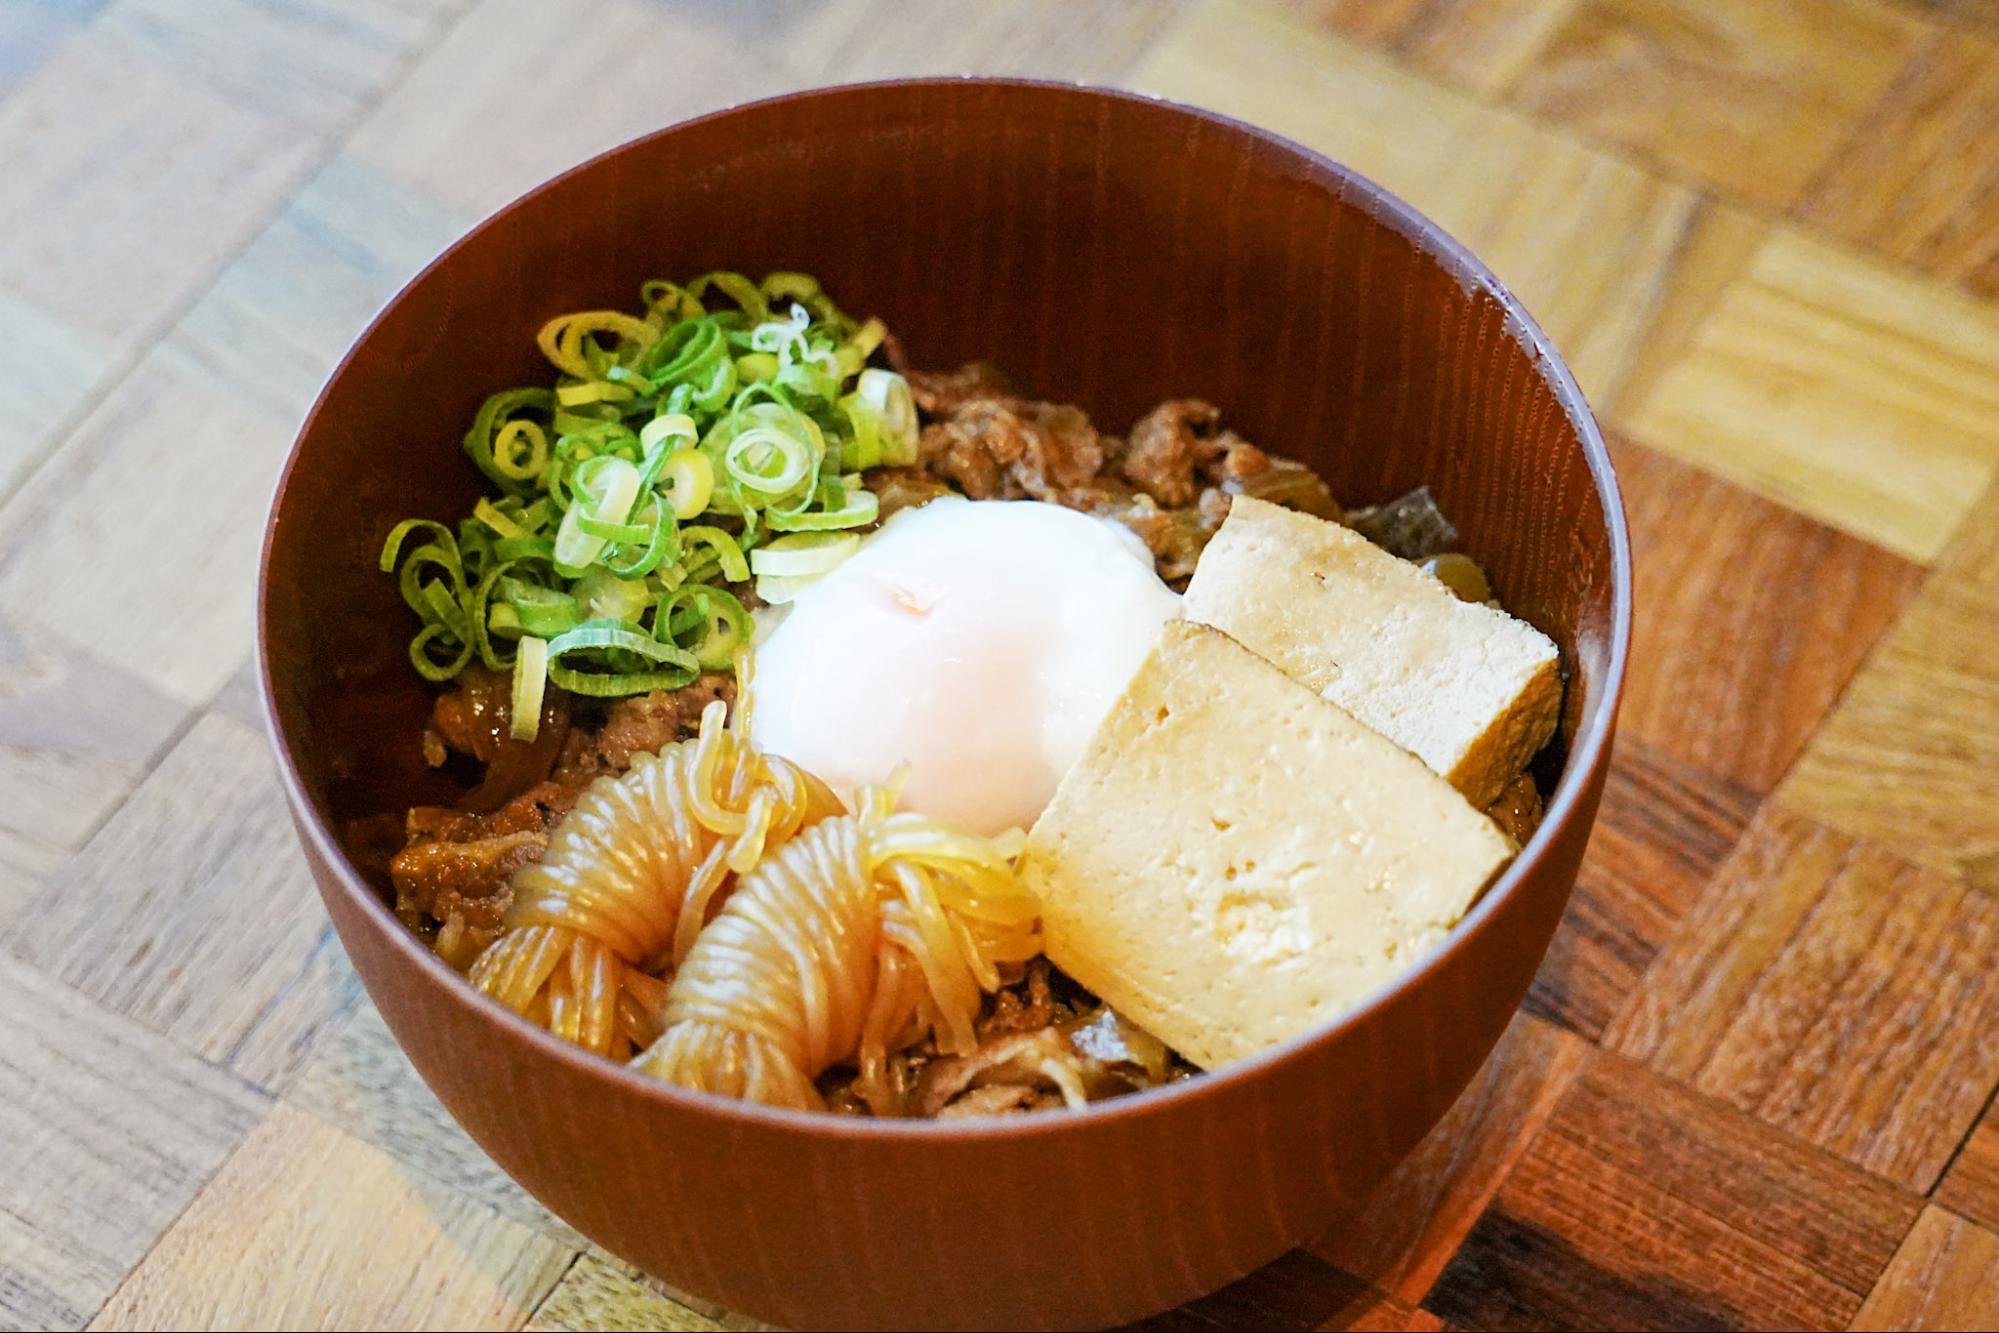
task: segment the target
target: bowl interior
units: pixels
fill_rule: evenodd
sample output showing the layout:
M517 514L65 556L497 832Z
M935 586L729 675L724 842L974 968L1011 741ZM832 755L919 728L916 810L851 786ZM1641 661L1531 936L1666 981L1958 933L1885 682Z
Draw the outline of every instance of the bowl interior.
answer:
M1105 1324L1167 1307L1266 1262L1382 1177L1463 1089L1526 990L1572 882L1604 772L1628 617L1628 557L1610 467L1580 394L1542 337L1475 259L1378 188L1284 141L1216 117L1137 97L1053 85L949 80L833 89L740 108L653 135L582 166L503 211L446 253L390 304L335 373L304 428L272 516L259 598L263 683L307 853L347 949L412 1062L479 1143L558 1214L622 1257L713 1300L788 1324L952 1326ZM1542 777L1559 780L1543 830L1445 948L1356 1014L1233 1070L1072 1116L911 1125L763 1110L670 1090L585 1056L479 999L395 923L351 823L459 794L422 762L417 739L432 696L406 661L411 619L375 560L386 531L404 516L456 519L480 489L457 443L486 392L548 378L532 337L552 314L634 304L640 282L722 268L814 272L851 313L881 315L921 367L992 358L1037 396L1080 404L1113 433L1166 396L1207 397L1246 438L1315 465L1349 506L1430 484L1509 607L1556 639L1569 677L1565 718ZM1034 1208L945 1208L969 1182Z
M345 846L351 820L455 795L451 782L425 768L415 743L431 692L407 667L408 614L373 562L387 528L408 515L455 520L477 496L478 479L456 444L486 392L548 378L532 336L550 315L588 307L632 308L641 281L718 269L811 271L852 313L881 315L919 366L945 369L977 356L997 361L1034 395L1080 404L1113 433L1166 396L1207 397L1248 439L1315 465L1349 506L1429 483L1510 608L1559 642L1571 680L1559 751L1599 712L1615 624L1607 465L1574 385L1476 261L1377 189L1279 139L1153 101L1053 86L949 81L828 91L742 109L655 136L581 167L502 212L446 254L393 303L337 372L307 426L275 511L263 590L263 645L277 728L311 803Z

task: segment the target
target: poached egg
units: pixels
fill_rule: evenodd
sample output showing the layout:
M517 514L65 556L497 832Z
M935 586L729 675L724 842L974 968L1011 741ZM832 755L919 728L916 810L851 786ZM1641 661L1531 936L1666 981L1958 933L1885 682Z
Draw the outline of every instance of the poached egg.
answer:
M896 514L840 565L807 588L771 624L758 651L755 687L758 744L822 777L844 795L908 766L900 805L983 835L1031 825L1179 608L1179 598L1158 579L1150 553L1135 535L1112 522L1049 503L945 498Z

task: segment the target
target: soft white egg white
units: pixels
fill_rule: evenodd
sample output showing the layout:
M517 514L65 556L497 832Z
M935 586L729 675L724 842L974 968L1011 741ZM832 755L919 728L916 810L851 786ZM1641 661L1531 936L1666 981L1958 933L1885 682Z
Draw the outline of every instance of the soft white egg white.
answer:
M756 661L756 728L760 744L820 775L845 794L907 765L901 805L983 834L1030 825L1157 640L1163 623L1177 615L1179 598L1159 580L1144 544L1116 524L1052 504L944 499L895 515L845 562L804 591L763 639Z

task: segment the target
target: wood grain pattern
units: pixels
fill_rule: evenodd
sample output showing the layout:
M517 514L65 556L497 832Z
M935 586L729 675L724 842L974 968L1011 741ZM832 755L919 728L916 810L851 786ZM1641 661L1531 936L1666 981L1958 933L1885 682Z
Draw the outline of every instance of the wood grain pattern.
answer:
M1854 1330L1950 1330L1999 1326L1999 1235L1936 1208L1928 1208L1923 1213L1853 1323Z
M201 85L258 112L311 129L337 125L368 105L391 79L405 56L428 45L466 0L296 0L278 7L247 0L116 0L93 32L117 37L154 64L186 73Z
M1893 629L1810 743L1778 795L1783 804L1826 823L1879 842L1945 872L1960 874L1999 899L1999 763L1999 668L1990 649L1992 627L1999 614L1999 490L1994 490L1970 516L1930 582Z
M1849 135L1928 32L1916 15L1880 0L1779 0L1753 5L1712 5L1699 0L1585 0L1546 44L1511 92L1521 106L1633 146L1678 172L1688 173L1752 200L1779 207L1789 202Z
M1695 193L1528 119L1420 79L1383 57L1265 10L1221 3L1204 8L1161 41L1132 75L1133 86L1219 109L1280 131L1374 178L1424 211L1479 254L1556 340L1587 394L1606 397L1640 339L1670 261L1695 210Z
M1620 741L1620 760L1606 787L1596 829L1564 921L1527 999L1527 1009L1594 1041L1625 1006L1660 949L1734 847L1757 806L1757 795L1729 780L1675 759L1643 741Z
M1605 1040L1618 1050L1881 1176L1923 1193L1931 1188L1999 1082L1999 902L1867 844L1767 808Z
M150 349L135 370L86 418L64 448L61 467L42 473L0 511L0 533L33 534L0 549L0 612L26 631L43 631L113 665L183 704L198 705L211 697L251 648L258 517L265 511L289 441L291 422L243 391L224 366L209 365L191 344L171 339ZM172 440L173 468L155 467L162 440ZM129 550L133 558L107 561L98 556L107 549Z
M0 623L0 829L23 841L45 847L53 858L76 850L111 810L142 780L158 755L187 719L189 710L142 680L84 654L42 642L39 636Z
M0 97L31 74L54 51L79 31L105 0L21 0L0 8Z
M954 72L1015 75L1114 83L1172 19L1171 7L1142 0L1100 0L1086 5L1060 0L1016 0L1010 4L968 6L948 0L834 0L802 10L781 48L788 65L809 83L842 82Z
M1622 716L1625 732L1690 765L1760 795L1775 787L1882 632L1892 625L1922 578L1922 568L1681 462L1638 446L1622 445L1615 453L1631 531L1636 597L1648 610L1634 630L1633 667Z
M117 1011L266 1086L280 1086L302 1059L315 1036L353 1006L359 989L307 881L262 738L232 720L205 717L15 924L8 941L20 956Z
M276 8L229 0L226 14L188 0L124 0L69 36L0 103L0 228L10 239L0 255L0 283L78 327L127 348L207 281L226 258L260 228L324 147L327 135L381 88L403 57L429 38L431 22L390 0L358 5L315 3Z
M1388 46L1400 57L1438 77L1481 93L1496 93L1515 81L1582 0L1322 0L1311 7L1320 19L1359 39Z
M1967 1137L1934 1193L1934 1201L1991 1230L1999 1231L1999 1111L1989 1104L1985 1114Z
M349 142L350 155L477 217L554 174L622 141L716 106L748 100L798 85L798 79L708 25L708 6L658 7L631 0L589 0L557 6L534 0L484 0L470 11L397 89L374 109Z
M266 1111L263 1100L244 1084L4 954L0 958L0 1168L7 1182L0 1218L0 1327L80 1328Z
M677 1295L601 1250L587 1248L536 1310L530 1327L581 1333L637 1333L641 1330L680 1330L763 1329L769 1327L697 1300Z
M1437 1326L1423 1312L1300 1250L1203 1299L1128 1327L1148 1333L1206 1330L1389 1330L1426 1329Z
M288 423L301 419L330 371L379 308L417 270L476 220L445 206L426 194L343 157L322 169L186 314L176 329L177 344L217 379L256 398L258 405Z
M94 1329L154 1329L185 1320L199 1327L452 1329L516 1325L557 1282L573 1253L485 1209L404 1176L391 1158L289 1106L273 1110L195 1200L179 1223L120 1287L89 1326ZM203 1262L226 1253L228 1263Z
M1937 556L1999 466L1999 311L1794 230L1779 230L1761 247L1741 277L1724 291L1687 350L1623 419L1626 430L1646 445L1665 450L1824 521L1921 562Z
M69 317L0 288L0 355L11 372L0 379L0 488L11 489L47 447L49 434L66 418L84 408L94 390L111 371L117 342L112 337L73 323Z
M1419 1305L1516 1162L1542 1127L1586 1057L1586 1042L1524 1013L1514 1021L1471 1086L1421 1144L1354 1217L1336 1225L1310 1247L1313 1254L1412 1306Z
M1451 1323L1480 1328L1842 1328L1858 1309L1919 1211L1921 1198L1854 1169L1722 1104L1706 1099L1613 1054L1602 1053L1587 1066L1443 1276L1425 1306Z
M1999 155L1992 151L1993 126L1999 123L1999 31L1949 31L1922 52L1801 200L1797 215L1834 233L1899 258L1989 297L1999 295Z
M420 1081L323 937L269 789L248 648L253 535L297 418L355 332L399 282L488 209L594 150L678 118L787 87L910 72L1009 71L1128 84L1236 112L1352 163L1445 222L1522 294L1613 426L1635 544L1639 622L1616 762L1577 890L1526 1008L1468 1094L1351 1225L1155 1327L1988 1326L1999 1321L1999 1067L1994 1064L1992 904L1999 904L1999 388L1999 0L1115 0L966 7L937 0L8 0L0 5L0 1175L0 1327L388 1324L585 1328L754 1326L637 1274L560 1223L487 1160Z
M582 1237L532 1198L477 1147L417 1075L372 1006L364 1004L352 1017L321 1039L285 1094L285 1100L392 1156L412 1173L434 1178L450 1190L573 1249L585 1244Z
M1670 263L1661 276L1658 293L1643 337L1637 342L1612 393L1595 398L1600 415L1612 426L1620 429L1631 408L1646 399L1662 374L1681 360L1713 306L1743 272L1771 233L1772 221L1756 211L1711 197L1703 197L1686 225Z

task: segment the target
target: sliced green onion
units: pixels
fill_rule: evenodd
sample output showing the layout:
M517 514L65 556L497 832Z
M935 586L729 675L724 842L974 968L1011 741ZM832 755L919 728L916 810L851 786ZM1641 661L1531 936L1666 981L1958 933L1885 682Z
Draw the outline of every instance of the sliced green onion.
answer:
M770 352L755 351L736 358L735 364L738 379L743 385L774 381L781 369L778 357Z
M488 499L482 497L474 507L473 516L503 538L517 538L525 535L520 527L514 520L510 519Z
M820 531L858 527L874 522L879 514L879 500L875 493L864 489L848 491L846 501L837 508L819 509L786 514L772 513L767 516L771 528L778 531L793 532Z
M741 546L735 537L720 528L709 525L694 525L681 529L682 541L690 548L698 544L707 546L719 561L720 570L727 581L734 583L746 582L750 577L750 571Z
M698 663L692 653L676 645L664 643L620 621L590 621L547 642L549 679L571 692L600 698L682 688L698 674ZM622 651L658 665L660 669L631 672L594 672L575 669L562 659L572 654L603 649Z
M739 407L730 419L727 438L721 453L721 469L733 486L767 498L789 496L815 474L824 451L823 435L809 417L775 400Z
M564 406L574 406L604 402L609 403L629 402L635 395L631 388L605 380L596 380L557 387L555 392L558 403Z
M807 588L818 582L820 575L791 577L767 576L758 578L755 585L757 596L770 605L784 605L794 600Z
M539 458L546 465L546 438L537 422L513 420L519 412L550 412L555 404L555 394L544 388L515 388L490 395L481 406L463 440L463 448L479 470L504 491L517 494L526 489L524 483L537 472L535 442L539 443ZM524 439L529 445L525 460L512 452Z
M669 453L683 442L689 445L698 442L700 431L694 420L685 413L675 413L658 415L639 430L638 441L647 454L664 447Z
M667 498L675 518L684 521L694 518L707 508L714 490L715 473L713 465L707 455L696 449L682 449L673 454L664 462L661 479L667 486Z
M558 531L553 552L557 569L581 571L597 559L610 539L584 529L585 518L602 523L624 523L640 490L640 470L630 462L614 456L595 456L578 465L574 480L575 497Z
M528 635L520 640L514 668L509 734L517 741L532 742L538 735L545 689L548 676L548 641Z
M575 597L560 591L504 577L495 588L495 594L523 631L545 638L573 629L587 618ZM492 612L488 614L488 628L497 629Z
M593 571L576 584L573 590L573 598L582 608L588 620L616 620L638 623L651 603L651 594L642 580L621 578L600 568Z
M461 642L453 656L440 660L431 652L431 646L448 637L449 632L442 625L433 623L425 626L411 641L409 655L413 666L422 677L434 683L441 683L458 675L470 661L473 649L469 640Z
M736 649L749 638L755 625L748 611L735 596L723 588L706 585L685 585L661 599L655 622L655 632L687 647L703 670L725 670L731 667ZM698 630L700 635L691 645L683 642L681 635Z
M916 462L919 432L918 417L912 394L905 377L890 371L870 367L860 373L854 391L840 402L852 419L865 418L872 422L880 438L880 461L893 466L906 466Z
M784 577L817 576L827 573L853 555L860 545L860 536L850 532L805 532L779 538L750 552L748 556L749 567L755 575Z
M698 299L702 298L709 286L715 286L737 304L753 325L768 321L770 317L767 301L758 287L741 274L727 271L715 271L701 275L688 284L688 292Z

